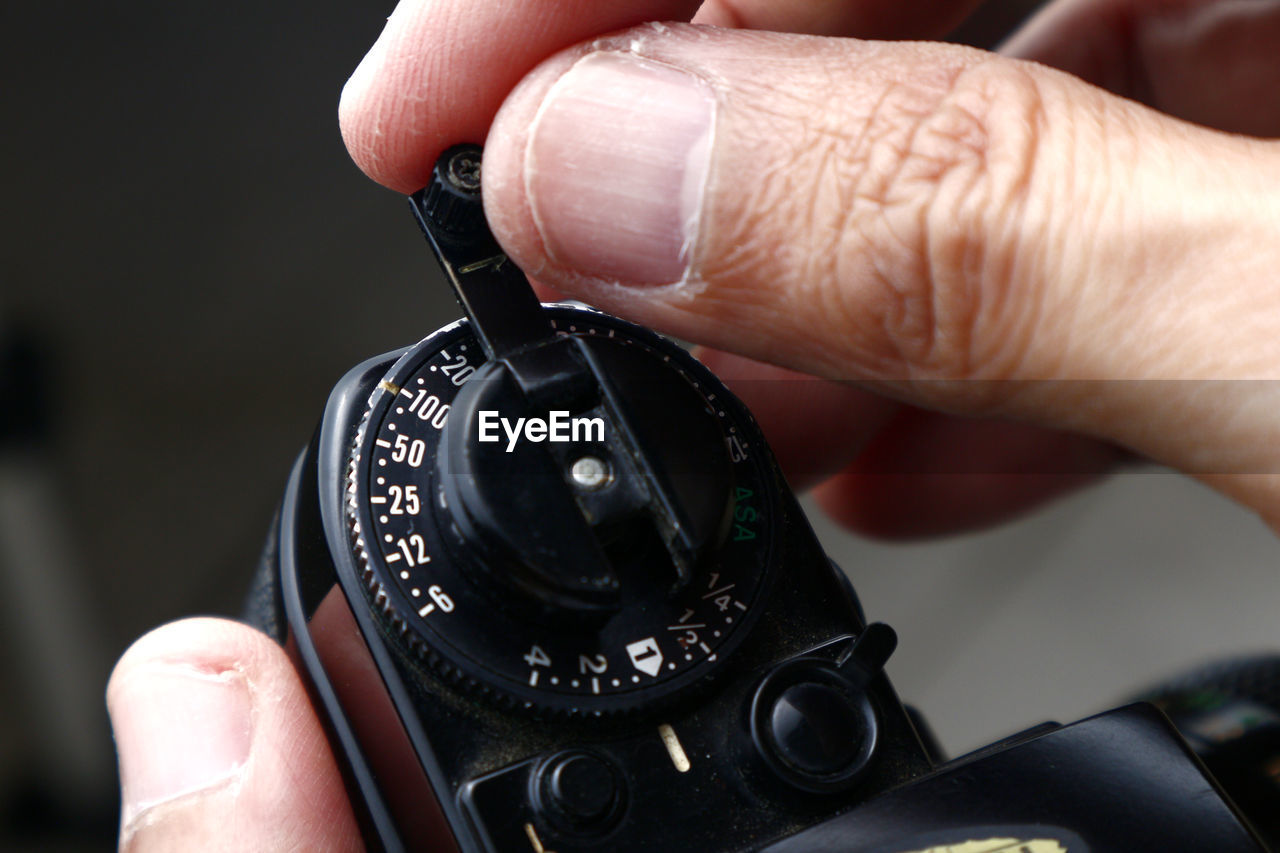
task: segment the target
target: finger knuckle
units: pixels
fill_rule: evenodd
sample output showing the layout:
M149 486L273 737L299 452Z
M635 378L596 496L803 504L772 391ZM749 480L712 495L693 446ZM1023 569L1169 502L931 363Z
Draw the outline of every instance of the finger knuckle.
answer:
M856 298L845 308L871 314L890 357L915 375L953 379L999 379L1015 374L1024 357L1036 308L1033 290L1015 290L1029 249L1036 244L1036 221L1026 216L1044 118L1043 100L1035 76L1017 65L997 59L962 67L931 88L889 91L867 118L860 142L850 153L857 166L840 247L842 279L857 278L857 287L836 289Z

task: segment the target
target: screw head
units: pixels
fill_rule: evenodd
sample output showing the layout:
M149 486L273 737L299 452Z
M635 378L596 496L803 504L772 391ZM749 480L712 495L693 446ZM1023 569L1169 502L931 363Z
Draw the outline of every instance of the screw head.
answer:
M472 193L480 191L481 161L480 152L471 150L463 150L453 155L447 164L446 173L447 178L451 185L460 190Z

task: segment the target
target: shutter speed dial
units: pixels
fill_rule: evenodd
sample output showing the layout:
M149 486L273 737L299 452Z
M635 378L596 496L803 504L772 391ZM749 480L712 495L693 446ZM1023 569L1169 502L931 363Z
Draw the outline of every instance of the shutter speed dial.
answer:
M642 708L713 673L752 626L771 572L775 495L763 440L745 408L700 364L676 345L622 321L585 309L561 306L546 309L555 335L587 343L611 364L649 375L618 394L623 417L609 418L611 388L565 409L498 411L511 429L521 416L526 422L515 439L498 423L499 441L479 443L479 413L466 400L493 400L499 378L466 321L440 330L405 355L376 390L352 450L347 507L356 549L371 595L408 649L444 673L510 704L571 713L605 713ZM657 508L637 470L632 448L661 440L679 452L649 457L647 476L663 480L670 506ZM605 419L604 441L589 440L581 420L574 441L574 419ZM538 416L549 424L545 438L524 428Z
M572 619L600 624L620 610L670 595L689 585L698 564L720 544L731 512L733 468L721 425L694 380L688 380L662 356L626 338L570 334L536 349L484 364L457 394L437 452L441 502L460 555L490 574L488 588L498 597L510 591L513 607L540 609L555 620Z
M375 604L405 645L447 676L513 704L560 712L597 714L642 708L711 674L743 639L759 612L772 569L777 487L767 448L749 414L710 372L678 346L632 324L584 308L540 306L522 273L507 259L485 225L480 197L480 151L461 145L440 157L431 185L412 198L414 212L469 318L433 334L399 360L374 393L351 450L346 510L356 553Z

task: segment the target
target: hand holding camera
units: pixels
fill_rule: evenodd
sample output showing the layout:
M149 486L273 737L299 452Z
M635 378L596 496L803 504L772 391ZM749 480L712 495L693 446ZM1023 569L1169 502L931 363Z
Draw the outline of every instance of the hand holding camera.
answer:
M1200 475L1269 519L1273 513L1273 406L1258 405L1267 383L1064 383L1041 380L1267 378L1275 368L1269 289L1260 285L1275 227L1266 187L1275 159L1266 145L1185 125L1050 71L942 46L888 46L652 27L565 53L535 72L505 105L489 142L486 184L495 230L515 261L539 280L663 331L833 378L879 382L897 398L950 411L1004 415L1105 439ZM500 20L469 3L467 15L446 14L403 8L348 90L344 111L353 154L374 175L406 192L422 185L442 139L481 138L508 89L531 67L563 45L648 17L677 17L684 8L637 8L634 18L603 19L554 4L503 11ZM936 530L991 521L1085 478L1042 478L1014 489L978 481L960 504L920 498L920 492L874 494L856 466L890 466L921 448L872 433L891 418L912 423L940 449L955 445L967 425L897 409L835 385L811 410L872 412L846 431L821 431L824 446L805 448L801 430L785 431L785 410L766 401L747 400L784 459L803 450L841 462L869 441L873 453L823 490L824 502L844 519L882 532ZM1107 59L1219 56L1204 68L1225 71L1245 52L1230 47L1260 22L1226 16L1214 28L1196 27L1196 4L1153 22L1180 37L1080 55L1081 34L1099 31L1096 5L1067 3L1034 22L1009 47L1107 86ZM1272 136L1276 119L1266 98L1249 104L1241 88L1225 99L1208 72L1173 95L1135 92L1163 111L1229 130ZM926 15L861 5L831 19L779 22L738 3L738 21L885 36L932 35L965 10L962 3ZM1021 435L1092 472L1114 457L1110 445L1026 427ZM624 128L638 144L649 126L669 146L653 157L594 131L575 141L565 128ZM640 93L660 90L685 109L671 134ZM965 442L982 470L1012 442ZM444 50L452 82L414 72ZM631 244L601 229L622 223L639 234ZM422 82L414 98L391 96L406 81ZM663 189L657 207L635 187ZM831 67L851 70L833 91ZM613 115L616 106L633 107L639 118ZM635 95L592 99L592 91ZM606 204L586 190L610 190ZM576 176L558 166L586 164ZM980 384L956 379L1018 380Z

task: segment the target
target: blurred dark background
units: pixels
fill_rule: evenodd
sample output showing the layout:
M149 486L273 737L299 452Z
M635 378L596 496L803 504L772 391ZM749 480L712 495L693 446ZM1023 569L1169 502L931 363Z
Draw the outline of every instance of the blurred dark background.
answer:
M239 2L43 3L7 5L0 160L4 163L3 229L0 231L0 849L113 849L117 809L114 762L101 693L113 661L134 638L159 623L192 614L236 614L292 457L312 430L328 389L349 365L417 339L458 314L401 199L371 183L349 162L336 129L339 88L373 40L394 3ZM935 654L942 640L912 633L912 624L962 631L974 622L953 596L1025 588L1011 579L1069 534L1083 536L1080 504L996 537L894 551L824 533L848 566L898 561L936 572L946 600L923 599L917 573L909 595L894 592L888 573L854 579L905 637L900 674L918 693L943 685L974 682L973 669L944 669ZM1009 699L1016 712L970 707L964 724L957 688L948 685L942 707L926 708L958 747L1035 720L1022 718L1040 711ZM1158 494L1212 506L1232 541L1270 542L1242 514L1184 484L1170 491L1162 474ZM992 2L958 39L989 46L1033 5L1033 2ZM1141 582L1124 606L1142 608ZM1128 669L1115 674L1119 683L1133 679Z
M236 614L291 459L310 433L330 386L352 363L418 338L454 313L446 291L425 280L431 264L402 200L369 181L349 162L337 130L336 105L341 86L381 28L394 3L206 2L55 3L6 6L2 151L5 197L0 273L0 341L43 375L22 406L47 405L51 432L35 450L16 441L3 448L4 532L0 561L3 666L0 678L0 788L6 824L0 831L2 849L113 849L117 806L114 763L101 694L112 663L147 628L188 614Z

